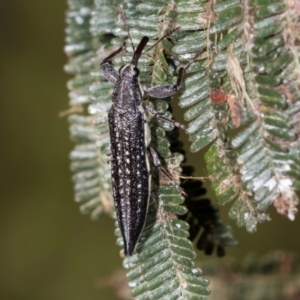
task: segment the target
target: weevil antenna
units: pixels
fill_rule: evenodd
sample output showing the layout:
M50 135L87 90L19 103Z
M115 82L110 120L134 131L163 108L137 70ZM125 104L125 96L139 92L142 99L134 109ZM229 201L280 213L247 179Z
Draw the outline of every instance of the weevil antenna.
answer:
M128 34L128 36L130 40L133 50L135 53L135 48L130 34L129 29L128 23L127 23L124 12L121 6L118 3L117 8L117 9L120 15L125 27Z
M142 52L149 40L150 39L146 36L144 36L140 42L137 48L134 53L131 63L132 64L136 67L137 67L138 61L142 53Z

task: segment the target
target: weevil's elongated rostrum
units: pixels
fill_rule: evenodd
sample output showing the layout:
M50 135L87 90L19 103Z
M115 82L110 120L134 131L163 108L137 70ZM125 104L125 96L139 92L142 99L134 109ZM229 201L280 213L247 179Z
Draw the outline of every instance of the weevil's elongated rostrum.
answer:
M130 64L125 65L120 68L118 73L114 68L111 61L117 55L123 51L124 47L120 48L108 57L101 63L101 67L106 79L115 84L112 99L112 106L108 112L111 152L112 182L113 194L117 218L124 242L124 249L125 255L132 255L145 223L150 195L151 185L151 177L147 151L150 141L150 134L142 102L144 94L157 98L164 98L173 95L180 87L184 72L194 60L179 69L178 79L176 84L172 85L164 85L152 87L143 91L138 79L139 73L137 66L142 52L149 40L149 37L143 37L134 53Z

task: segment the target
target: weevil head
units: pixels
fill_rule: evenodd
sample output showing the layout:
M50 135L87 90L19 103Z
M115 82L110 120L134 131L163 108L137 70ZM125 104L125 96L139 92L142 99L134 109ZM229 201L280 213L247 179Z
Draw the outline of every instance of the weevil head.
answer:
M135 79L137 79L139 75L139 71L137 67L132 64L128 64L123 66L119 69L119 73L121 77L121 78L130 80Z
M149 38L145 36L141 39L141 40L138 46L134 52L132 59L130 64L124 65L124 66L120 68L119 73L121 77L121 78L131 80L137 79L139 75L139 71L137 67L138 66L138 62L143 51L149 40Z

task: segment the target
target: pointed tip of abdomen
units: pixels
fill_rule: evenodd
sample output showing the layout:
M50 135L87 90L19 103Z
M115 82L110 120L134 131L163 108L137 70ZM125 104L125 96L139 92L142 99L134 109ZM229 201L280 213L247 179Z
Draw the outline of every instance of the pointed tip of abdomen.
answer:
M134 252L137 241L124 241L124 254L127 256L132 256L133 252Z

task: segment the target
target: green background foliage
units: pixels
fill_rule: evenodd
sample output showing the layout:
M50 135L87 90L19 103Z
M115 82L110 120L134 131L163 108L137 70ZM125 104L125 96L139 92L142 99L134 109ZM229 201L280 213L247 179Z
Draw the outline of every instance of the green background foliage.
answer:
M68 156L73 146L68 137L68 122L58 117L58 113L68 107L67 91L65 84L68 78L63 69L66 59L63 52L64 40L64 12L67 6L64 1L54 0L50 2L24 1L2 1L0 6L1 66L0 94L1 92L0 127L2 140L1 155L1 202L0 235L1 239L0 256L0 299L21 300L100 299L117 299L111 289L95 289L95 283L98 278L109 275L120 267L119 248L115 245L114 226L113 220L105 215L96 223L90 221L89 217L80 215L77 206L73 201L73 194L70 176ZM251 236L244 228L236 228L235 223L227 218L227 206L221 208L223 219L233 227L235 236L241 245L227 250L227 255L241 259L249 252L255 252L261 255L273 249L281 249L300 252L300 241L297 237L300 220L298 215L294 223L270 210L273 221L258 225L258 232ZM201 154L188 154L187 164L197 167L197 176L207 176L203 163L200 159ZM200 268L202 261L208 258L198 253L197 263ZM213 257L209 259L221 261L225 259ZM182 117L177 111L177 120L181 121ZM187 139L182 133L182 138L187 143Z

